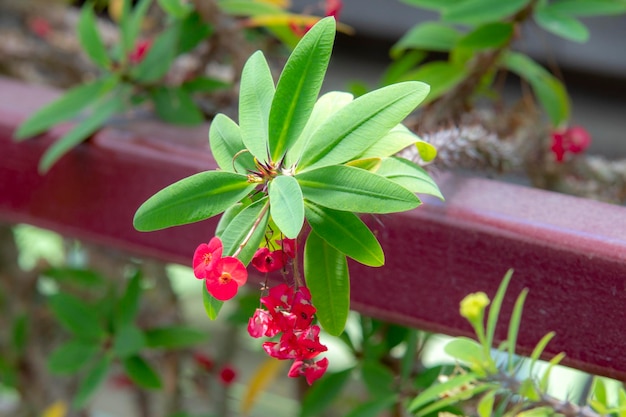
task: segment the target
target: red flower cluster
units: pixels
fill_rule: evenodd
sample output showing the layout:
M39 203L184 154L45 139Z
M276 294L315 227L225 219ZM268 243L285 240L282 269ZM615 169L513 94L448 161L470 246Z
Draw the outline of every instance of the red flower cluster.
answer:
M212 296L219 300L224 301L232 298L238 293L238 288L246 283L248 274L245 266L240 260L235 257L230 256L222 257L223 247L221 240L216 236L207 244L202 244L197 247L193 257L193 263L194 275L199 279L204 279L207 290Z
M282 248L283 249L272 251L266 247L261 248L257 250L251 262L254 267L260 272L268 273L282 269L286 264L289 258L295 258L296 254L296 239L284 239L278 241Z
M566 153L578 154L584 151L591 144L591 137L587 130L580 126L574 126L563 130L557 130L552 133L552 141L551 150L555 155L557 162L562 162Z
M281 334L279 342L263 342L263 348L269 356L282 360L293 359L294 362L288 374L291 378L304 375L309 385L322 376L328 367L328 359L314 360L320 353L326 351L327 347L319 342L320 327L312 324L315 308L311 303L311 295L307 288L301 287L295 290L284 283L270 289L268 295L261 298L261 302L268 310L258 308L248 323L248 331L251 336L257 338L265 336L272 337Z

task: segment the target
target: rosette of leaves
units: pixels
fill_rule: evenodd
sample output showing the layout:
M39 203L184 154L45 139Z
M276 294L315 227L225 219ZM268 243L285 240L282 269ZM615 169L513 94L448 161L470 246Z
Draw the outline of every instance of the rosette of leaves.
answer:
M38 110L20 125L15 134L16 141L33 137L62 122L72 121L77 124L46 150L39 163L40 172L45 173L64 155L109 122L113 117L147 101L151 102L157 115L165 122L188 125L199 124L205 119L191 96L195 93L212 91L229 85L210 77L198 76L179 85L166 85L164 79L177 56L188 52L213 33L213 28L201 20L200 16L189 6L177 0L159 0L160 7L166 12L168 20L165 29L148 44L144 44L146 52L131 60L133 54L137 55L141 26L153 0L141 0L132 8L130 0L123 0L119 24L120 42L112 48L107 48L98 32L95 12L91 3L87 3L82 7L77 26L77 34L80 45L90 60L97 66L100 73L98 77L69 90L59 98Z
M437 152L400 124L428 94L429 87L422 82L411 81L385 87L355 99L348 93L331 92L318 97L331 54L335 32L334 18L324 18L304 36L289 58L276 86L263 53L257 52L250 57L242 72L239 108L239 125L222 113L213 120L209 134L210 146L219 169L195 174L163 189L146 201L136 212L133 225L140 231L150 231L203 220L224 212L216 232L224 244L223 256L235 255L246 265L265 237L268 224L272 224L273 233L296 239L301 234L305 220L310 227L304 250L304 274L322 325L330 334L342 333L349 310L349 277L347 257L369 266L381 266L384 262L383 250L373 234L357 213L393 213L414 209L421 204L416 192L442 197L437 186L422 168L413 163L393 156L401 149L416 143L424 159L432 159ZM208 315L214 318L221 304L204 291Z

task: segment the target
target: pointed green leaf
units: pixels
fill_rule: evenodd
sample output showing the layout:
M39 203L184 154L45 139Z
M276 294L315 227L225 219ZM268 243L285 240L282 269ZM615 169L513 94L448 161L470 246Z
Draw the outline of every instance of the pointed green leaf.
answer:
M402 124L398 124L389 131L388 133L365 149L358 157L361 158L370 158L374 157L379 158L391 156L408 147L422 140L406 127Z
M500 312L500 309L508 286L513 274L513 270L509 269L503 278L493 299L489 308L486 330L486 342L488 347L492 347L495 335L496 328Z
M414 193L432 195L444 201L444 198L435 182L423 168L408 160L396 157L390 157L382 160L378 169L375 173L389 179Z
M328 17L321 20L309 30L296 47L286 63L278 82L269 117L269 141L270 155L273 162L278 162L289 148L296 142L312 111L321 87L331 54L335 35L335 21L333 17Z
M491 417L493 414L493 408L495 400L495 395L497 394L497 390L493 390L487 392L480 400L477 406L477 412L480 417Z
M526 6L532 0L509 0L505 1L499 0L464 0L444 10L442 14L442 19L449 22L460 23L470 25L476 25L501 20L506 18L514 14Z
M89 362L100 349L99 344L74 339L57 347L47 359L47 365L49 370L55 374L71 374L77 372Z
M327 166L295 175L303 194L304 198L322 206L337 210L364 213L388 213L406 211L414 208L421 204L420 200L412 193L403 187L383 177L358 168L347 166Z
M367 226L354 214L349 212L333 210L316 205L310 202L305 202L306 214L306 218L312 229L314 231L331 246L345 255L354 259L359 262L369 266L380 266L384 264L384 253L379 243L376 238Z
M111 358L108 356L104 356L90 369L81 382L78 388L77 394L74 398L72 405L74 409L80 409L84 407L104 381L105 379L111 364Z
M73 88L67 91L64 95L39 109L20 125L15 134L16 140L22 140L26 138L34 136L45 131L51 127L61 122L69 120L76 116L88 106L102 97L116 85L117 81L116 77L106 77Z
M222 212L241 199L254 188L254 184L249 184L246 175L219 171L207 171L190 176L168 186L155 194L140 206L135 215L133 224L138 231L150 231L199 221L209 218Z
M507 340L508 344L508 369L511 374L514 372L515 365L514 360L515 351L521 320L524 303L529 290L526 287L520 294L516 300L510 321Z
M581 43L587 42L589 38L589 30L584 24L577 19L569 15L552 11L547 8L538 8L533 15L535 22L543 29L556 35L569 40Z
M504 22L492 22L478 27L458 41L457 47L469 48L474 50L478 50L490 48L498 48L507 44L511 39L514 29L512 23Z
M208 333L191 327L178 325L172 325L165 327L153 328L145 331L146 345L151 348L174 349L187 348L192 347L206 341Z
M444 348L444 352L457 360L471 365L475 363L480 362L483 357L483 349L481 345L474 340L464 337L457 337L446 344Z
M350 290L348 266L345 256L330 246L312 230L307 238L304 251L304 270L307 286L311 293L312 301L317 309L316 315L322 327L331 335L338 336L343 332L348 316L350 304Z
M113 342L113 351L118 358L123 358L138 354L143 349L146 344L146 339L143 332L133 324L126 324L116 330Z
M428 94L429 88L425 83L413 81L393 85L376 90L358 98L346 105L329 118L315 131L303 150L298 167L299 172L300 170L346 162L362 154L364 150L384 136L403 120Z
M344 107L353 100L353 95L345 92L334 91L322 95L316 102L310 117L298 140L287 152L286 165L291 166L298 161L302 152L302 149L306 147L309 140L313 133L328 119L339 110Z
M321 415L339 395L342 389L348 381L353 369L352 368L336 373L328 373L307 390L303 399L299 417L312 417Z
M158 389L162 387L161 379L154 369L140 356L136 355L123 359L122 363L125 371L128 376L134 383L143 388L150 389Z
M449 25L435 22L424 22L416 25L406 32L398 42L394 44L391 50L391 57L398 58L402 52L408 49L415 49L446 52L452 49L461 37L461 34L454 28Z
M294 239L297 237L304 223L304 207L302 194L298 182L293 176L281 175L276 177L269 183L268 187L270 203L270 213L274 222L280 230L287 238Z
M77 298L66 293L60 292L49 297L49 305L52 311L62 325L64 327L73 333L79 338L86 341L96 341L100 340L104 337L105 333L101 326L100 319L95 309Z
M85 3L82 8L77 25L77 31L78 39L83 49L92 61L100 67L104 69L109 69L111 62L104 44L98 32L97 24L92 3Z
M266 197L246 207L230 220L223 230L217 235L222 239L224 256L231 256L238 250L240 250L237 258L246 265L250 262L263 239L265 235L266 228L269 218L269 199ZM245 240L247 242L244 247L240 249Z
M198 107L189 93L180 87L172 87L160 86L151 90L150 95L155 106L155 110L160 119L169 123L183 125L196 125L200 124L204 121L204 117Z
M541 377L538 385L541 391L546 392L548 389L550 378L551 373L553 368L557 365L565 358L566 355L563 351L555 356L548 362L548 366Z
M212 120L209 132L209 140L210 146L213 156L221 170L243 174L250 170L254 170L255 166L253 156L246 148L243 142L239 126L231 119L227 116L220 113Z
M465 385L473 382L477 379L476 375L469 373L455 376L445 382L430 386L422 392L410 403L408 408L409 412L414 413L426 405L440 398L445 393Z
M125 105L123 93L118 93L120 94L103 100L97 103L91 108L90 115L81 121L64 136L58 140L45 151L39 163L39 173L46 173L57 161L74 147L87 139L98 130L105 125L108 120L115 114L121 112Z
M535 365L541 356L545 348L550 341L555 335L555 332L550 332L543 336L541 340L537 344L533 350L530 357L531 360L528 373L533 376L532 370L533 371Z
M153 42L145 56L140 63L135 66L131 72L131 76L135 79L143 83L156 82L165 76L174 60L176 56L180 35L180 25L173 25L168 28L159 35Z
M180 23L180 34L176 50L178 55L182 55L191 51L202 42L210 38L214 31L214 29L212 25L203 20L199 13L194 11L188 14ZM229 84L221 81L214 80L210 83L206 83L202 86L198 84L195 86L203 88L196 91L213 91L216 87L223 88L229 86ZM187 82L185 82L184 85L187 90ZM207 80L209 80L205 77L199 77Z
M123 4L120 23L122 42L124 55L122 59L126 60L129 52L135 47L135 43L140 31L144 19L152 0L139 0L135 7L131 9L132 4L131 0L122 0Z
M128 282L124 293L115 307L115 322L116 326L121 327L129 324L133 322L139 310L139 302L141 294L141 273L138 269Z
M463 80L467 75L467 69L465 65L449 62L437 61L433 61L420 66L419 68L404 77L408 80L418 80L430 85L430 91L424 102L430 102L444 94Z
M203 304L207 315L210 320L214 320L216 319L223 304L223 301L218 300L214 298L211 294L209 294L205 284L204 279L202 282Z
M239 98L239 121L242 139L245 146L259 161L267 161L269 152L268 145L269 123L270 111L275 92L275 87L271 72L262 51L256 51L247 61L242 71Z

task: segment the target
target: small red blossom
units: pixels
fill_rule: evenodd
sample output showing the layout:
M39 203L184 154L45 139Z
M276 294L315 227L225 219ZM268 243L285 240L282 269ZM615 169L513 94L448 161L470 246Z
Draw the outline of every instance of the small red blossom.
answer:
M244 264L238 258L228 256L219 259L207 274L205 284L208 292L215 298L222 301L228 300L234 297L238 292L238 288L246 283L248 274Z
M195 251L192 264L193 264L194 274L198 279L205 279L209 273L215 266L216 262L222 257L223 246L221 240L217 237L215 237L210 240L208 244L200 244Z
M251 262L254 267L260 272L266 273L276 271L282 269L285 265L287 256L285 254L282 250L270 251L266 246L257 250Z
M251 336L255 338L259 338L264 336L268 337L272 337L279 333L281 329L276 323L273 319L271 314L267 310L261 309L256 309L255 313L250 319L248 325L248 332Z
M194 361L203 369L208 372L209 372L213 369L214 365L213 361L210 357L203 353L199 352L194 352L193 355Z
M283 252L290 258L294 259L296 257L297 251L297 243L296 239L292 239L284 238L286 239L278 240L277 242L281 247Z
M336 19L334 20L339 20L339 16L343 7L342 0L326 0L325 9L325 15L328 16L332 16Z
M591 136L585 128L581 126L575 126L562 130L557 130L552 133L552 141L551 150L554 154L557 162L563 162L564 158L567 153L577 154L585 151L591 142Z
M236 371L232 368L228 366L224 366L220 371L219 376L222 384L227 386L233 383L236 378Z
M40 16L36 16L27 21L27 25L30 30L37 36L41 38L47 38L52 32L52 28L48 20Z
M304 375L308 384L312 386L312 383L324 375L328 367L328 358L323 358L316 362L311 361L295 360L288 373L288 376L294 378L299 376Z
M135 45L134 49L130 52L129 57L130 62L134 64L140 63L145 57L149 50L152 45L152 40L139 40Z

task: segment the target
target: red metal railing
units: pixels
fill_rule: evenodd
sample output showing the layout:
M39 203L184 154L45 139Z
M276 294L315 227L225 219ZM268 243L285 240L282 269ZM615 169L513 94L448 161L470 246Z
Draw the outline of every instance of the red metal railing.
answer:
M452 335L470 334L470 328L458 314L458 303L466 293L483 290L492 296L507 269L516 269L503 310L502 338L513 302L522 287L530 288L519 338L520 348L527 353L544 334L553 330L558 334L546 350L550 353L566 352L569 366L626 381L626 356L623 351L626 329L626 208L495 181L444 174L435 177L447 199L445 203L426 197L424 206L407 213L379 217L371 222L385 250L387 261L383 268L369 268L354 264L351 269L353 307L358 311L394 322ZM17 144L10 139L15 128L31 112L56 95L54 91L0 79L0 221L29 223L82 239L110 245L142 255L187 264L196 245L212 237L216 219L152 233L139 233L132 228L132 217L138 205L159 189L192 173L215 167L206 143L207 126L191 129L176 128L152 122L137 122L123 129L107 128L66 156L45 177L37 174L37 163L44 149L67 128L62 126L38 138Z

